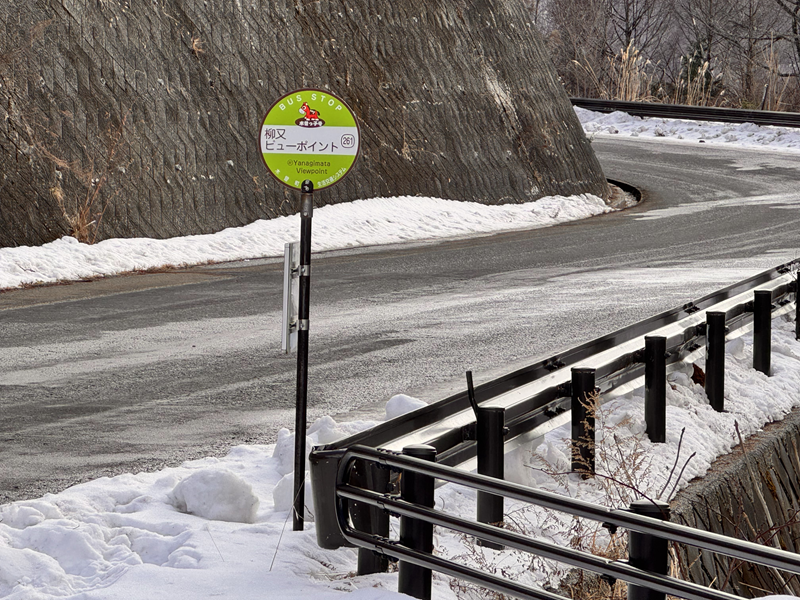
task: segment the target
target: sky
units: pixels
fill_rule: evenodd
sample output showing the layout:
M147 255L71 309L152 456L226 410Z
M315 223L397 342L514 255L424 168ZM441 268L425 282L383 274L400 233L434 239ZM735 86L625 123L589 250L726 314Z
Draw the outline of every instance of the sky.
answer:
M293 475L293 433L282 429L275 445L237 445L225 457L209 457L157 472L131 473L81 484L60 493L0 506L0 598L34 600L199 599L212 598L304 600L393 600L405 597L396 593L396 573L357 577L354 549L322 550L316 545L311 497L305 531L293 532L289 513ZM713 412L701 387L690 380L691 365L669 374L666 444L651 444L644 434L643 392L641 388L603 404L598 421L598 477L587 481L568 475L568 425L555 430L533 445L515 450L506 457L507 479L609 506L623 506L633 499L631 487L647 496L668 500L692 478L703 475L717 456L728 452L737 444L736 426L746 437L800 405L794 391L800 387L800 344L795 339L791 315L773 321L773 373L770 378L752 370L752 336L748 333L727 342L726 413ZM552 197L525 204L499 207L429 198L372 199L314 209L314 251L485 234L516 228L537 228L597 215L610 210L596 197L582 196L569 198ZM133 270L281 256L284 244L297 238L299 218L286 217L212 234L165 240L108 240L89 247L68 237L37 248L0 248L0 289L110 275ZM776 128L644 119L616 113L605 116L576 108L587 134L651 137L659 141L755 146L789 152L800 151L800 133ZM555 585L567 574L563 566L523 556L476 547L471 541L437 528L435 543L440 554L478 565L530 585ZM569 545L571 518L507 501L507 512L529 535ZM308 445L328 443L374 425L379 421L338 422L324 416L308 428ZM475 492L450 485L437 489L436 506L461 515L475 515ZM434 575L433 596L436 600L459 600L483 596L443 576ZM396 416L420 406L422 401L400 394L387 402L387 416ZM608 545L618 541L587 525L584 538ZM615 486L604 476L623 472L628 487ZM675 463L686 467L679 479L667 476ZM638 459L621 464L617 448Z

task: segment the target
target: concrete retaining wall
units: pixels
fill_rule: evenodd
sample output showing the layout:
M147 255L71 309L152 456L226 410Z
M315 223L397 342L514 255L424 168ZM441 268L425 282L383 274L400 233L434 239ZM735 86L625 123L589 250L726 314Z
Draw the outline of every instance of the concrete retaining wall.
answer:
M607 196L607 184L522 0L364 0L38 0L4 0L0 10L0 246L45 243L89 222L86 237L136 236L163 237L207 232L298 211L299 195L273 182L263 165L257 142L260 123L273 100L293 89L319 86L336 92L355 110L362 125L362 153L355 171L339 185L316 195L320 204L391 195L427 195L492 203L528 201L544 195L586 193Z
M706 477L693 483L679 494L672 504L672 520L709 531L767 544L776 544L779 548L793 552L800 552L800 413L796 409L783 421L766 427L765 431L745 441L744 450L740 447L716 462ZM684 578L746 597L759 597L768 593L800 595L800 581L791 575L721 556L681 546L679 570Z

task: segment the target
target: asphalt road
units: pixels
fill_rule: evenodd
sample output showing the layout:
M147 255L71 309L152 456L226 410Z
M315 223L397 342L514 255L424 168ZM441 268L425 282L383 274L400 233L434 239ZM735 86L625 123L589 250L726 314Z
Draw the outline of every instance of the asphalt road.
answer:
M729 283L798 256L799 155L600 137L593 142L607 176L640 187L645 200L635 208L557 227L439 243L333 252L313 256L312 276L309 423L323 414L346 420L380 418L386 400L400 392L432 401L464 386L464 370L473 369L477 383L701 296ZM37 497L98 476L153 469L224 451L237 443L272 443L280 427L294 428L295 358L280 353L281 260L271 259L2 293L0 302L0 501Z

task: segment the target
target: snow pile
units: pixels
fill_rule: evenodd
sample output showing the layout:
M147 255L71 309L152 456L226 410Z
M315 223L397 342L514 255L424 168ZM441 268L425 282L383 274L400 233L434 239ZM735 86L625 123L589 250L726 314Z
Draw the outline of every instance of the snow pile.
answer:
M701 121L632 116L622 112L601 113L575 107L575 111L586 133L591 136L598 135L613 135L648 138L658 138L663 141L682 140L750 148L766 147L783 150L800 150L800 129L757 125L750 123L739 124L707 121Z
M294 458L295 434L283 427L278 433L277 440L272 455L276 470L282 477L275 486L272 492L272 497L275 511L290 511L293 507L294 481ZM328 444L374 426L377 423L370 421L357 421L341 424L337 423L333 418L326 416L317 420L309 429L306 438L306 462L313 447ZM309 521L314 521L314 509L310 478L307 473L305 481L304 496L304 518ZM424 405L422 401L407 396L406 404L420 403Z
M387 403L385 409L386 420L390 420L404 415L427 405L425 402L403 394L399 394L392 397Z
M283 600L399 600L395 573L355 577L356 550L321 551L310 522L302 533L290 531L293 434L283 429L276 445L236 446L224 459L208 458L156 473L141 473L101 479L41 498L0 507L0 597L18 600L142 600L168 596L177 600L222 597L244 600L279 597ZM716 413L709 405L702 387L690 379L691 366L668 375L667 443L651 444L644 433L643 389L605 402L598 414L597 478L588 481L569 474L569 424L548 434L536 447L521 448L507 457L507 478L606 506L622 507L639 495L667 500L693 477L702 475L716 457L731 450L737 442L736 424L745 437L800 405L800 344L794 338L794 323L786 316L773 321L773 373L770 378L752 369L752 333L728 342L726 361L726 413ZM556 584L567 572L562 566L530 557L477 547L468 540L438 527L435 542L439 554L491 570L530 585ZM506 517L529 536L563 545L590 546L608 542L605 530L576 529L575 521L564 515L506 500ZM327 416L315 422L308 430L308 444L328 443L377 424L366 421L339 423ZM476 512L476 493L471 490L449 485L437 489L436 504L440 509L471 518ZM434 599L456 600L464 584L434 573ZM421 407L420 400L398 394L387 403L387 416ZM290 491L279 502L281 485ZM398 523L392 520L393 535L397 535Z
M379 198L327 206L314 210L312 252L492 233L507 230L541 228L601 214L612 210L599 198L590 194L570 197L553 196L522 204L489 206L477 203L421 197ZM143 238L106 240L94 245L83 244L69 236L39 247L0 248L0 289L37 284L105 276L127 272L265 257L283 256L285 244L299 239L300 216L294 215L268 220L260 220L243 227L226 229L219 233L161 240Z
M255 523L259 502L250 485L234 473L226 469L205 469L193 474L180 482L174 489L171 496L172 504L180 511L199 516L206 519L245 523Z

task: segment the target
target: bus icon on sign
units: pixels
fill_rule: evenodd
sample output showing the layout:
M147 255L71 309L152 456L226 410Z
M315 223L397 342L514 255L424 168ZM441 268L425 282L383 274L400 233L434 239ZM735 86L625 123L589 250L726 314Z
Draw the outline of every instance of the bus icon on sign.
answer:
M355 137L351 134L344 134L341 139L341 144L343 148L351 148L355 146Z

